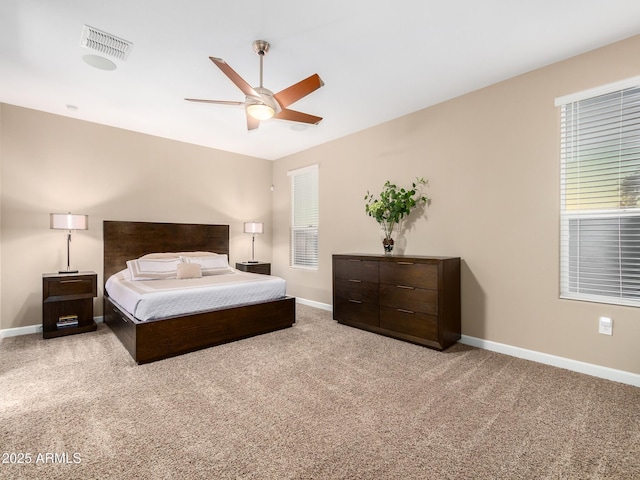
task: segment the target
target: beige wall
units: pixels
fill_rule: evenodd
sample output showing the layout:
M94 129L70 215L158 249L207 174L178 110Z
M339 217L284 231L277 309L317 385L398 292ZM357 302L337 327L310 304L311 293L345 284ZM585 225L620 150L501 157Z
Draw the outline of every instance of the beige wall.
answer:
M274 222L273 255L276 273L286 278L290 294L323 303L331 303L331 254L349 252L382 253L377 223L365 214L363 197L367 190L378 193L387 179L407 187L416 176L428 177L431 206L404 236L406 254L461 256L462 260L462 331L465 335L640 374L640 309L559 299L559 112L554 106L555 97L640 75L640 36L495 85L338 140L276 161L274 169ZM289 216L287 170L318 162L320 175L320 264L317 272L295 270L287 267L288 249L287 229ZM603 315L614 318L613 336L598 335L598 317Z
M64 232L49 230L49 213L70 211L89 215L89 230L75 233L71 245L71 262L77 269L98 271L100 295L102 290L102 220L158 221L192 223L222 223L230 225L231 262L246 260L251 256L251 237L242 233L242 221L256 220L266 222L266 233L256 238L256 249L261 259L271 260L271 179L273 162L219 151L12 106L0 104L1 216L1 329L39 324L41 320L42 273L56 271L66 265L66 237ZM101 315L102 303L99 297L95 302L95 315Z

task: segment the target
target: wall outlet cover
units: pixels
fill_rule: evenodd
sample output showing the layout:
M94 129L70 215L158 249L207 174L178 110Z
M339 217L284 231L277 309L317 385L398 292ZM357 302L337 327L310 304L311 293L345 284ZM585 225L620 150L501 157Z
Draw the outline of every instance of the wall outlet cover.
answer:
M612 335L613 320L611 318L607 317L600 317L599 320L599 333L601 334L608 335Z

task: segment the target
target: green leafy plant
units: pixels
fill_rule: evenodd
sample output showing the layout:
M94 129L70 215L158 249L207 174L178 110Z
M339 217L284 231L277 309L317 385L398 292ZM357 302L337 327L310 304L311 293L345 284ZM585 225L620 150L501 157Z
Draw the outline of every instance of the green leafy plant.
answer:
M416 181L412 183L411 189L400 188L386 180L383 189L378 198L368 191L364 198L366 202L365 207L366 213L377 221L383 229L385 238L383 242L387 241L393 244L391 237L394 228L405 216L409 215L414 208L427 205L428 197L422 194L421 189L428 184L424 179L416 177Z

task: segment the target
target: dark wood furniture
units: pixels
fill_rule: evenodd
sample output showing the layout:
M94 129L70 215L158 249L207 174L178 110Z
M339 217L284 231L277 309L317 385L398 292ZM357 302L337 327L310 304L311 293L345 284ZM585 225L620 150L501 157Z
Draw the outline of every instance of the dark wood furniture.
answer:
M194 314L157 320L140 321L114 303L105 290L104 301L104 321L114 332L137 363L142 364L209 347L289 327L295 323L295 298L287 297L260 303L251 303ZM139 222L104 221L104 282L112 275L126 268L126 261L137 258L147 253L162 252L208 251L229 255L229 225L184 224Z
M236 269L246 272L269 275L271 274L271 264L264 262L236 262Z
M460 258L454 257L395 256L355 254L333 255L333 318L340 323L440 350L445 349L461 338Z
M97 274L93 272L81 272L74 274L47 273L42 275L43 285L43 311L42 315L43 337L47 339L73 334L95 331L97 327L93 317L93 298L97 296Z

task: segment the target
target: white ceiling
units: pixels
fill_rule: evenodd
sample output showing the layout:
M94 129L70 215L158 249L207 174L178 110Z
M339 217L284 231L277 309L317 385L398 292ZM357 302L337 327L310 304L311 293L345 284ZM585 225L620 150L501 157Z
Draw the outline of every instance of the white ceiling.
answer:
M640 0L629 0L328 0L309 2L302 0L181 0L1 0L0 5L0 102L16 105L162 137L267 159L276 159L349 134L534 69L640 33ZM320 125L296 130L299 124L278 120L263 121L258 130L247 133L243 107L188 103L184 97L244 101L244 95L207 57L220 56L250 84L259 85L259 59L250 45L258 38L271 42L271 50L264 60L264 86L275 92L318 72L326 85L289 108L324 117ZM128 59L112 71L95 70L81 59L88 51L79 45L85 23L134 43Z

